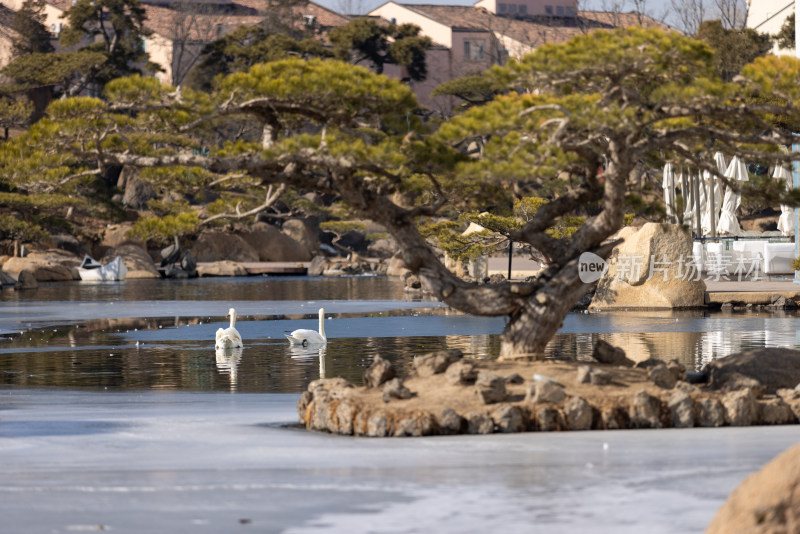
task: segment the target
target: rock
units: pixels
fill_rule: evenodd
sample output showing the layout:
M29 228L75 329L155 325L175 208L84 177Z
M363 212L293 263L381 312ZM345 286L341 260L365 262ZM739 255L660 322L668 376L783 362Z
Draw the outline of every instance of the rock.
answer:
M630 427L630 418L627 411L621 407L611 405L613 406L605 406L600 413L601 424L603 429L611 430L626 429Z
M301 422L305 424L306 422L307 410L313 399L313 394L309 391L304 391L301 395L298 401L297 405L298 415Z
M413 361L417 374L422 377L426 377L445 372L451 364L461 359L463 355L460 350L454 349L448 349L420 356L416 356Z
M520 375L517 373L512 373L512 374L505 376L504 379L507 384L516 384L514 385L523 384L524 382L524 378Z
M451 408L445 408L436 420L440 435L441 434L447 435L454 434L459 434L463 432L465 425L465 419L458 415L456 411Z
M370 437L386 437L389 433L389 420L387 414L382 411L378 411L370 415L367 421L367 426L366 435Z
M562 402L566 399L566 394L563 386L552 380L534 380L527 389L526 402L535 404L538 403L547 403L558 404Z
M12 288L18 285L18 280L17 280L1 271L0 272L0 287L5 288Z
M405 414L396 420L394 428L393 436L398 437L419 437L433 434L434 424L434 419L428 412L422 411L418 411L413 413Z
M307 218L305 219L289 219L284 222L280 231L298 245L304 253L303 256L309 259L316 253L319 248L319 242L318 238L319 230L319 221L315 218ZM277 260L261 260L264 261L279 261ZM279 260L282 261L295 261L293 260ZM306 260L296 260L300 262Z
M590 383L596 385L607 385L611 382L613 375L609 372L586 365L583 365L578 367L576 378L576 383Z
M375 355L372 364L364 373L364 385L369 388L379 387L381 385L395 377L395 371L390 361L381 357L380 355Z
M412 393L403 383L399 378L394 378L384 383L382 389L384 402L389 402L393 399L397 399L404 400L412 397Z
M348 435L352 435L354 432L354 422L356 414L356 408L352 403L345 399L338 404L335 411L336 416L335 420L337 423L336 430L339 434Z
M761 415L761 424L770 425L775 425L792 424L797 423L797 418L789 405L779 397L758 401L759 407L759 412Z
M421 281L419 277L409 271L405 276L404 283L406 291L421 291L422 287Z
M325 256L319 255L315 255L312 259L307 270L307 276L322 276L327 267L328 262Z
M156 193L152 186L147 182L138 177L137 174L131 173L125 182L125 187L122 202L125 205L136 210L145 209L149 200L155 198Z
M198 277L227 276L225 277L246 276L247 272L243 265L239 263L231 261L216 261L218 262L198 263L197 268Z
M787 299L780 295L771 295L771 301L770 308L781 310L786 309L787 305Z
M625 352L621 349L613 346L603 340L598 340L594 346L592 356L598 362L612 365L630 367L634 366L634 362L626 357Z
M112 260L117 256L121 256L127 269L126 279L153 279L162 278L147 251L133 242L126 242L116 247L112 248L108 250L100 262L104 264Z
M492 419L488 414L479 412L472 412L464 415L467 423L467 434L489 434L493 432L494 428L494 423Z
M590 383L592 367L588 365L580 365L577 369L576 379L576 383L582 384L585 383Z
M261 260L258 251L248 243L247 239L241 235L234 234L217 230L204 231L199 235L193 248L198 263L226 261L237 262L255 262L272 260ZM251 232L244 232L250 239L257 240ZM282 235L279 230L275 229L275 235ZM261 225L267 226L260 222L253 226Z
M766 534L788 534L797 531L797 519L800 514L800 445L795 445L772 460L758 472L750 476L736 488L718 511L706 530L706 534L753 533Z
M670 413L673 426L677 428L687 428L695 426L695 414L694 403L690 395L683 391L677 391L670 396L667 402Z
M34 251L23 257L13 257L8 259L3 266L4 272L18 279L19 273L25 270L29 271L38 282L53 281L69 281L74 280L72 269L80 265L80 259L75 255L65 251L56 249L51 249L44 251Z
M477 372L473 364L462 360L454 362L448 367L445 373L445 377L448 383L455 385L467 385L474 384L477 378Z
M721 311L725 312L729 312L733 311L733 304L730 302L726 302L721 305Z
M567 429L572 430L588 430L592 428L593 414L593 410L591 406L585 399L576 396L571 398L565 403L563 411Z
M635 395L632 401L630 409L631 426L634 428L662 428L661 415L661 402L658 398L651 395L644 390L640 390Z
M339 247L358 253L362 253L366 252L366 241L364 233L358 230L349 230L337 239L335 239L333 244Z
M38 282L34 274L27 270L24 270L19 273L17 283L16 289L20 290L27 289L34 289L38 288Z
M600 369L592 369L590 376L590 383L594 385L607 385L611 383L613 376L610 372Z
M381 238L369 243L367 247L367 254L371 257L385 259L392 257L398 250L398 246L395 240L390 238Z
M658 223L646 223L640 228L629 226L619 231L616 237L623 241L613 251L608 260L608 270L598 283L590 309L636 308L695 308L704 306L705 284L698 276L686 276L686 259L692 256L692 237L681 226ZM650 265L651 257L656 260Z
M509 433L524 432L527 426L527 422L522 409L518 406L508 404L499 406L493 410L491 416L495 426L495 430L502 433Z
M703 369L709 375L709 386L718 390L726 381L729 373L738 373L754 379L761 383L765 388L765 393L774 394L779 388L794 388L800 381L800 351L782 348L766 348L746 351L730 355L710 363Z
M52 238L56 248L67 251L78 256L81 256L87 252L86 248L76 237L69 234L65 234L53 234Z
M648 374L648 379L658 386L667 389L672 389L675 385L677 381L675 375L667 366L668 365L662 363L649 369Z
M535 428L540 431L556 431L561 429L562 423L561 413L552 405L545 405L537 410L535 414Z
M386 276L399 277L403 278L406 274L410 272L405 265L405 262L399 257L393 257L387 260L387 269Z
M132 242L145 249L146 247L145 243L132 239L127 235L134 229L134 224L129 222L124 222L119 224L108 225L103 232L100 244L103 247L113 248L122 245L123 243Z
M475 389L476 393L485 404L497 403L505 400L506 396L506 383L503 377L493 373L485 372L479 372L475 384Z
M701 400L697 404L697 424L702 427L722 427L725 423L725 409L721 402L712 398L706 398Z
M731 392L725 395L722 400L723 405L726 411L726 420L732 426L748 426L760 423L760 415L759 406L751 389L745 389Z
M744 389L748 389L752 390L755 397L760 398L765 392L766 388L757 380L739 373L734 372L730 372L719 378L710 389L725 391L735 391Z

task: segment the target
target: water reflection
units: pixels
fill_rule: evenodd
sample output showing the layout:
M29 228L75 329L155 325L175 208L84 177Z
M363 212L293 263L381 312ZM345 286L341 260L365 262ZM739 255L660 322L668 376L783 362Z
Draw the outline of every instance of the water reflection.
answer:
M243 353L243 347L231 347L227 348L215 348L216 362L216 367L221 374L229 376L230 384L230 388L233 392L237 389L238 373L237 369Z
M327 345L306 346L294 344L289 344L289 351L292 359L299 359L304 360L317 358L319 363L319 378L327 378L326 371L326 365Z
M153 280L145 284L87 286L51 284L66 293L58 303L55 289L44 286L43 293L18 292L17 301L0 307L0 314L31 326L0 336L0 386L130 389L166 389L296 393L304 390L310 381L323 377L342 377L360 385L364 372L377 354L392 361L401 376L412 373L414 355L450 348L460 349L469 358L492 358L498 355L503 319L466 316L444 307L410 303L399 282L386 279L287 279L282 281L252 278L168 283ZM741 350L760 347L800 347L800 319L795 312L716 313L647 311L570 314L545 351L550 358L587 359L599 338L624 349L631 359L677 359L690 369L698 369L713 360ZM228 324L222 316L231 305L243 311L237 326L246 342L246 351L213 352L215 329ZM283 336L284 331L300 327L316 328L318 307L325 305L329 344L316 347L291 346ZM240 300L220 302L211 297L226 292L231 290ZM114 293L121 302L100 302L91 299ZM174 301L139 300L156 294ZM308 301L293 300L295 290ZM377 302L374 298L397 299ZM143 293L144 289L163 292Z

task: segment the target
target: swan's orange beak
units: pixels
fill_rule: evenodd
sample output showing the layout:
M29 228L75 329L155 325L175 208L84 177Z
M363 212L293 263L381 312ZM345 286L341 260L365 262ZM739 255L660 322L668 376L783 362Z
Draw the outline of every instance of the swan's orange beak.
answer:
M229 318L230 317L230 313L228 313L227 315L226 313L226 318Z

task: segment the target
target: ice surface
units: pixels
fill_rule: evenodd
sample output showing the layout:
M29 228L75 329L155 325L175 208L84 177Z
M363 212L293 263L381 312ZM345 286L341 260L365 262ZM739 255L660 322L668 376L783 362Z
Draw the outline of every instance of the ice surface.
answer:
M281 426L296 421L296 395L162 392L92 392L0 389L0 512L3 532L48 533L107 529L114 532L175 532L398 533L422 532L587 533L682 533L702 531L726 496L745 476L800 439L799 426L644 431L539 433L411 439L363 439L320 434Z

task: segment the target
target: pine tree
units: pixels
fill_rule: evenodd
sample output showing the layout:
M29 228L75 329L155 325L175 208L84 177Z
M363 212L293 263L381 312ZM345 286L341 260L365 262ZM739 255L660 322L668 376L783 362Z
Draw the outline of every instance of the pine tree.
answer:
M26 0L15 14L13 28L16 34L12 42L12 54L14 58L35 53L49 53L55 51L51 41L51 35L45 24L46 16L44 12L45 4L44 0Z

